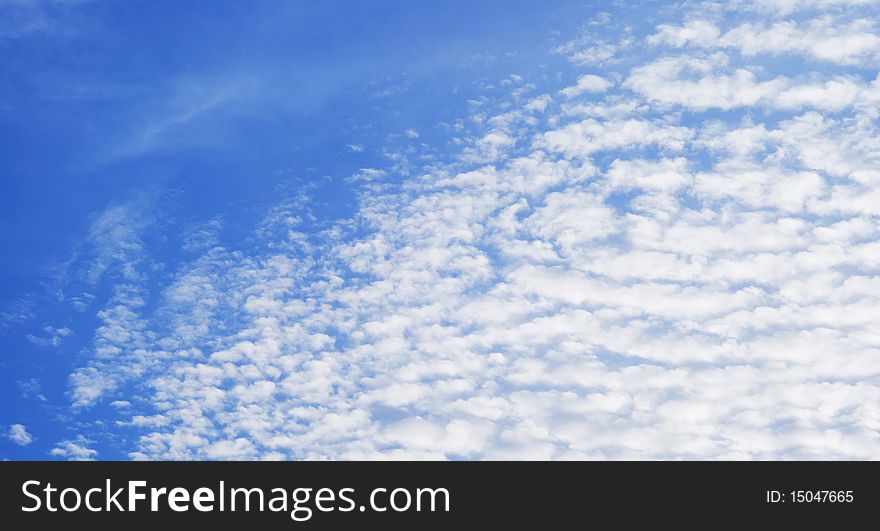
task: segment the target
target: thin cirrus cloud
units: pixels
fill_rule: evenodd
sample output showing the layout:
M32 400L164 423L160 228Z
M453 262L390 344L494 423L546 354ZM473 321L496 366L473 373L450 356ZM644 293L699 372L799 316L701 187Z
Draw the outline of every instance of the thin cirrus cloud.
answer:
M871 317L880 303L879 177L878 80L863 78L876 52L861 43L835 55L816 55L843 27L868 32L868 2L804 2L777 2L765 22L728 27L692 22L711 15L711 6L698 5L643 35L622 34L618 42L578 40L560 52L593 69L562 88L536 78L529 97L512 85L504 99L480 101L458 154L396 181L393 167L369 170L370 179L351 178L360 205L354 217L308 227L309 193L281 202L266 214L248 250L220 247L210 226L208 244L187 246L192 256L160 290L146 283L150 260L141 234L153 226L138 204L118 206L94 220L93 274L116 278L114 291L99 312L90 358L72 373L70 396L78 412L113 401L113 421L140 432L129 456L136 459L444 458L705 458L709 459L872 458L880 451L878 342ZM813 69L794 76L755 63L750 42L774 41L784 31L787 41L767 53L814 57ZM62 440L50 453L59 458L96 458L89 438ZM106 223L133 214L129 223Z

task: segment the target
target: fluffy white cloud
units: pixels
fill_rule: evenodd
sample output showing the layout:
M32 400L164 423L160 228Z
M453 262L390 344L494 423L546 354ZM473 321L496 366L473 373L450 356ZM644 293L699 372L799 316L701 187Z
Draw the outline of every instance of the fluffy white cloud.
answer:
M845 78L839 78L830 80L820 85L799 85L784 90L777 95L775 100L777 105L782 108L792 108L796 109L806 107L818 108L833 111L839 111L855 103L858 99L863 89L860 82Z
M569 124L561 128L546 132L536 139L536 147L545 148L553 152L560 153L567 157L587 157L597 152L609 150L643 148L647 146L655 146L672 151L680 151L693 134L692 130L688 127L641 119L611 120L602 120L588 119L583 121Z
M665 44L676 47L682 47L687 45L709 46L716 44L721 32L719 28L714 23L704 20L694 20L681 25L660 24L657 28L657 32L646 39L649 44Z
M842 64L856 64L880 57L880 38L877 34L875 18L862 18L844 22L839 17L829 15L813 19L804 25L791 20L773 22L770 26L759 23L747 23L731 28L724 32L713 22L706 20L693 20L681 25L663 24L657 27L657 32L646 39L649 44L663 44L675 47L694 46L711 49L735 49L745 56L796 54L804 55L816 60Z
M559 92L564 96L568 98L577 96L586 92L593 93L598 93L603 92L613 86L613 83L602 77L591 74L587 74L578 78L576 84L572 86L564 88Z
M729 57L719 52L708 58L696 58L687 56L665 57L648 64L634 68L623 85L654 103L670 107L678 106L699 111L714 109L728 110L745 107L766 107L772 109L800 109L807 108L838 112L850 107L875 106L876 86L867 84L853 76L837 76L824 81L798 80L783 76L759 80L751 69L739 67L729 68Z
M728 58L721 53L706 59L683 56L661 58L649 64L634 68L624 85L654 103L672 105L680 105L697 110L716 108L727 110L738 107L753 106L774 98L788 83L787 79L779 77L762 81L756 79L753 72L745 68L735 68L725 72L719 72L718 66L728 64Z
M14 443L21 446L26 446L33 442L33 436L29 433L24 425L20 424L13 424L9 426L6 436Z
M63 458L73 461L83 461L94 460L99 453L95 450L88 447L94 442L81 435L79 435L75 438L61 441L48 453L52 456Z

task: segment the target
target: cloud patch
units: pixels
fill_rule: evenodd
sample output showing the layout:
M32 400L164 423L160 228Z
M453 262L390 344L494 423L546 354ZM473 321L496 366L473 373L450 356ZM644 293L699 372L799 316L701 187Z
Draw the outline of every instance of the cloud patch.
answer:
M94 460L99 455L97 451L88 447L94 442L82 435L79 435L73 439L61 440L49 453L51 456L65 459L71 461L87 461Z
M33 442L34 438L27 430L25 426L21 424L11 424L5 436L14 443L20 446L28 446Z

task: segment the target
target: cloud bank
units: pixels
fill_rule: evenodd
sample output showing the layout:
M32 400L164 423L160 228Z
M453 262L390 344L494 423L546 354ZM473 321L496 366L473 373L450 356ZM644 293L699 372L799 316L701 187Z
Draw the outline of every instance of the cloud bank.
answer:
M149 253L141 235L154 224L139 203L115 206L94 221L91 276L112 275L116 288L101 311L90 357L70 378L72 402L78 411L115 401L114 423L141 430L132 459L525 459L867 459L880 454L880 342L875 317L880 306L880 139L880 82L876 69L875 2L785 1L733 5L753 21L724 23L716 4L693 4L644 35L622 34L616 42L586 34L559 49L583 70L567 87L535 85L531 96L513 88L504 99L481 105L482 118L460 134L461 153L404 177L390 167L365 170L352 179L360 204L355 217L312 224L307 191L278 203L253 233L254 249L222 248L215 235L218 219L193 228L185 251L196 254L159 293L148 293ZM88 459L97 456L85 438L60 442L52 455ZM805 65L796 72L778 65L780 57Z

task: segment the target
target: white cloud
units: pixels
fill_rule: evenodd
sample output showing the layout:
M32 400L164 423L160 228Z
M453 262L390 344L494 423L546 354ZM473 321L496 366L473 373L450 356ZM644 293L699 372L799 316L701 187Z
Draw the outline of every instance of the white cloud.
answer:
M716 43L720 34L719 28L713 22L702 20L694 20L680 26L676 25L663 24L658 26L656 33L647 38L648 44L665 44L676 47L681 47L691 44L701 46L708 46Z
M796 108L808 107L838 111L854 104L858 99L863 88L859 82L846 78L841 78L828 81L820 85L804 85L794 86L779 93L774 100L780 108Z
M94 460L98 455L97 451L88 447L94 442L79 434L76 438L61 441L48 453L56 457L65 458L71 461L85 461Z
M868 107L874 104L873 88L854 77L838 76L823 82L792 79L783 75L759 81L753 71L743 68L728 69L729 58L721 53L706 59L700 59L684 56L663 58L646 65L634 68L624 85L656 104L671 106L679 106L700 111L715 108L725 110L758 106L773 109L792 109L811 108L837 112L849 107Z
M214 218L207 221L192 224L185 228L181 236L181 247L184 251L191 252L204 251L213 247L219 244L219 234L223 227L223 221L219 218Z
M789 83L785 77L779 77L764 81L757 81L753 72L744 68L737 68L725 73L717 72L717 65L727 63L727 57L720 53L708 59L698 59L684 56L662 58L652 63L634 68L623 85L633 90L652 102L669 105L680 105L698 110L705 110L710 108L729 109L759 104L773 98Z
M797 11L810 10L826 10L836 8L856 8L866 6L872 6L877 4L877 0L737 0L731 3L731 7L738 7L742 6L761 11L768 11L773 12L778 15L788 15Z
M469 150L465 155L465 160L472 162L491 162L498 159L510 148L516 143L516 139L503 129L497 129L488 132L476 141L473 149Z
M602 77L591 74L587 74L578 78L577 83L572 86L564 88L560 92L564 97L571 98L577 96L586 92L595 93L603 92L613 86L613 83Z
M588 41L584 43L577 41L567 44L557 48L556 52L566 54L569 60L574 63L587 66L599 66L616 62L621 51L631 46L632 42L627 39L617 43L612 43L600 41Z
M617 160L613 161L607 173L608 179L609 190L627 190L635 188L668 193L672 193L691 183L692 178L688 170L688 161L683 157L677 157L673 159L664 158L657 161L633 160Z
M747 57L762 55L801 54L816 60L842 64L852 64L880 57L880 38L877 34L875 20L867 17L845 22L834 16L822 16L804 24L789 20L776 22L769 26L759 23L747 23L731 28L722 34L721 29L712 22L705 20L694 20L682 25L661 25L657 27L657 32L646 39L649 44L663 44L678 48L690 46L712 49L735 49Z
M39 346L59 346L65 338L73 334L73 332L70 328L64 327L57 328L50 325L44 325L43 332L47 335L43 336L39 336L32 334L26 334L25 337L29 342Z
M34 438L27 430L25 426L21 424L13 424L9 426L6 436L14 443L20 446L27 446L33 442Z
M42 393L42 385L38 379L34 378L30 378L26 380L19 380L16 382L23 398L35 398L41 401L47 401L46 397Z
M561 153L568 157L587 156L600 151L636 148L655 145L673 151L682 150L693 133L688 127L672 125L637 119L600 121L592 118L544 133L536 142L536 146Z
M553 99L550 96L545 94L539 97L533 99L525 106L524 110L527 112L544 112Z

